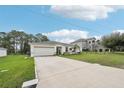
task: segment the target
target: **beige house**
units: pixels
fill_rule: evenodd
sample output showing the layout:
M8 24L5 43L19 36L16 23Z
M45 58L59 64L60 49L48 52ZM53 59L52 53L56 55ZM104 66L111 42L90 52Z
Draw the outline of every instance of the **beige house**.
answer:
M31 57L38 56L44 56L57 55L66 53L73 54L79 53L87 50L90 51L96 51L100 52L104 51L108 51L110 50L106 48L100 44L99 43L95 38L89 38L87 39L79 39L69 44L59 42L53 41L46 41L39 43L30 43L30 51Z
M62 43L54 41L43 41L45 42L37 43L30 43L30 51L31 57L38 56L45 56L54 55L67 53L71 53L73 50L73 45L64 43Z

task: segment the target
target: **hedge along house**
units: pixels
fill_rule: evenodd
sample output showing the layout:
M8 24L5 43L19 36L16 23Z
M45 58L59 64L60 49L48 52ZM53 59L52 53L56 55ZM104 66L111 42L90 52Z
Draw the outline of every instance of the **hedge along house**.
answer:
M54 41L43 41L45 42L37 43L30 43L30 51L31 57L40 56L44 56L57 55L67 53L72 53L74 50L73 46L74 48L74 46L70 44L63 43Z
M7 56L7 49L3 48L0 48L0 57Z

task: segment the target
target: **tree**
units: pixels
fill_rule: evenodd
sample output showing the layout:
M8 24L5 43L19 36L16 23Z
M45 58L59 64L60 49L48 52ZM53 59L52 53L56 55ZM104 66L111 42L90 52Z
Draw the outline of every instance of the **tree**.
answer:
M124 33L122 33L120 37L120 42L119 42L121 47L120 50L122 51L123 50L124 52Z
M1 47L5 47L6 37L6 33L4 32L0 32L0 45Z
M39 33L35 35L36 39L36 42L48 41L50 40L46 37L48 36L45 36L40 33Z
M80 49L80 47L76 44L73 46L74 52L81 52Z
M113 51L121 51L122 48L124 48L124 34L122 34L118 32L116 33L112 33L111 35L103 36L102 39L102 43L105 47L109 48Z
M28 34L22 31L12 30L11 31L7 33L3 32L0 32L0 47L8 48L7 49L9 54L10 53L16 53L14 54L18 53L25 54L29 53L30 49L29 43L34 42L41 42L50 40L46 37L48 36L45 36L39 33L35 35L31 34Z

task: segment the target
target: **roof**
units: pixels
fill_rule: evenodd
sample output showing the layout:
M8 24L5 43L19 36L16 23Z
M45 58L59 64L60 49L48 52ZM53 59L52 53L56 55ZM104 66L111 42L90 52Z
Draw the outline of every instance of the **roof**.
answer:
M92 39L96 40L96 38L94 37L86 39L89 40L94 40Z
M30 43L30 45L35 45L39 44L48 45L57 45L57 44L65 46L73 46L73 45L65 43L54 41L45 41L41 42L38 42Z
M70 43L73 44L71 43L81 42L86 42L88 40L97 39L94 37L85 39L82 38L77 40L73 42Z
M70 43L73 44L71 43L81 42L86 42L87 39L79 39L73 42Z
M8 49L4 48L0 47L0 50L6 50Z

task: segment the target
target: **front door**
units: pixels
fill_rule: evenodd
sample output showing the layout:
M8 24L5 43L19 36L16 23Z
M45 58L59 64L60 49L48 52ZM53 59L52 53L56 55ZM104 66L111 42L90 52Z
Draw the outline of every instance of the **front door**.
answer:
M61 53L62 51L62 47L56 47L56 54L59 55L63 53Z

